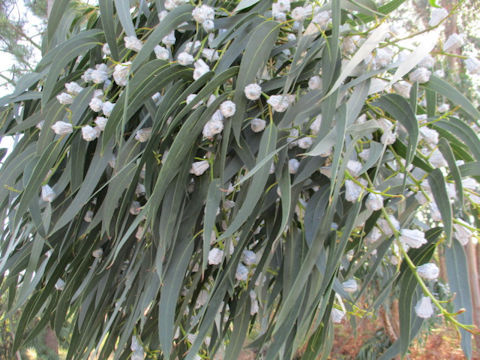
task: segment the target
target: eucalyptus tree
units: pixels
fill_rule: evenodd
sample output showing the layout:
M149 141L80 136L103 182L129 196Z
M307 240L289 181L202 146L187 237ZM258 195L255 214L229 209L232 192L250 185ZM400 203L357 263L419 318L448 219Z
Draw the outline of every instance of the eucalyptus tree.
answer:
M234 360L247 344L261 359L326 358L332 347L335 326L348 318L370 316L397 298L401 331L376 357L386 359L405 353L426 319L438 314L461 330L464 353L471 357L472 309L463 245L477 235L470 219L478 214L479 139L475 131L480 113L462 94L433 71L434 61L429 54L448 12L434 7L426 37L417 44L400 38L387 15L405 1L394 0L378 6L372 1L180 1L148 1L100 0L98 6L85 6L79 16L67 12L69 0L55 0L43 42L44 56L34 71L20 80L13 94L1 99L2 135L21 135L21 139L0 167L0 203L3 216L0 268L2 290L8 293L11 312L22 308L14 344L15 350L49 324L58 333L66 321L72 323L67 359L84 359L93 353L100 358L134 358L189 359L221 357ZM438 291L435 253L440 246L445 252L451 295L444 304ZM449 98L451 110L436 106L439 95ZM478 60L469 59L469 71L479 71Z

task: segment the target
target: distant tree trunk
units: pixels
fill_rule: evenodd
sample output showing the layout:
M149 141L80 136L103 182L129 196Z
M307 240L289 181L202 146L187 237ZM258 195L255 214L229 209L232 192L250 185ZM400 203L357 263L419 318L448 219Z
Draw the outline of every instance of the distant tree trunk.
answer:
M473 311L472 317L474 325L480 328L480 285L478 273L477 259L476 246L470 241L465 247L467 258L468 275L471 291L471 295ZM463 65L459 58L451 56L447 59L449 67L449 71L450 81L460 83L460 78L459 74L461 73ZM451 35L458 32L457 19L458 14L453 14L447 21L445 25L445 40ZM454 4L450 1L444 0L442 5L450 12L452 9ZM474 337L478 348L480 348L480 336L476 335ZM456 54L461 54L461 48L449 52ZM455 78L451 77L455 74Z

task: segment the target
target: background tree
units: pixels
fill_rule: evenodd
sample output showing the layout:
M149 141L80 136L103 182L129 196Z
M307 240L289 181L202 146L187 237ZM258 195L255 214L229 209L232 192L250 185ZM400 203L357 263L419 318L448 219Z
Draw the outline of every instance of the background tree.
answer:
M5 68L1 75L3 81L1 85L9 85L14 86L19 77L28 72L33 71L41 50L41 34L46 26L47 14L46 0L24 1L5 0L0 3L0 50L6 58L12 57L10 68Z

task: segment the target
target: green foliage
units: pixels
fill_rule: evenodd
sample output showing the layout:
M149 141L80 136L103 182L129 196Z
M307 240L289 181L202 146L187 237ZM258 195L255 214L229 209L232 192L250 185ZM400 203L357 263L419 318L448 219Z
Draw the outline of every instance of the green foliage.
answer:
M13 352L49 324L60 335L66 322L72 321L67 359L85 359L94 351L99 358L144 358L181 359L211 358L223 350L227 359L236 359L246 341L265 359L294 359L298 349L306 345L305 359L328 356L338 316L367 316L394 295L400 298L401 338L391 346L365 347L360 357L374 353L387 359L404 353L424 322L414 305L425 295L444 317L462 329L465 354L470 355L471 308L467 283L449 286L457 295L453 310L467 309L459 320L438 302L433 293L435 281L423 279L415 269L430 259L438 246L448 247L449 269L465 270L465 259L453 214L458 214L467 222L477 203L462 186L461 176L474 175L479 155L480 141L471 126L477 122L478 111L458 90L436 77L413 84L410 93L386 86L400 65L402 77L420 62L392 60L400 49L393 45L392 56L382 64L381 49L394 43L383 17L403 2L396 0L378 8L372 1L345 2L334 0L307 10L301 23L273 12L270 1L209 1L215 12L213 26L196 14L198 2L176 6L166 1L144 1L132 8L124 1L100 1L98 6L79 6L72 12L68 1L58 1L52 13L43 45L43 58L33 73L20 80L14 93L1 100L2 135L23 135L0 169L0 202L4 225L1 231L0 268L2 289L9 294L9 315L21 309ZM421 99L443 94L462 111L443 114ZM250 84L261 85L261 94L249 93L244 93ZM359 309L359 297L367 299L367 309ZM446 135L438 151L438 132ZM73 89L73 80L82 87Z

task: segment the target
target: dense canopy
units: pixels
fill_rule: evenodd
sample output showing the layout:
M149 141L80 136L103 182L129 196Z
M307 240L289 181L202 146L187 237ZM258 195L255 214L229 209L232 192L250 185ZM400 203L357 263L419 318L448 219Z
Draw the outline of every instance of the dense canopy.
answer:
M416 42L402 42L401 33L387 15L404 2L395 0L377 7L373 1L180 1L149 1L99 0L99 6L70 7L69 0L56 0L43 44L43 57L34 72L20 80L13 94L1 99L2 136L16 136L18 141L0 168L0 204L4 221L0 236L0 284L8 294L10 310L23 309L16 333L15 348L49 324L58 334L66 322L72 322L68 358L86 359L94 350L100 360L115 352L116 358L211 359L216 355L233 360L247 343L261 359L326 358L332 345L335 323L375 314L398 298L401 336L376 356L385 360L405 351L425 320L439 313L462 330L462 349L471 357L472 308L463 245L471 240L475 229L471 219L478 216L480 143L476 132L480 113L458 90L443 79L429 54L448 11L433 7L428 36ZM450 290L448 298L440 299L434 253L440 247L445 254ZM480 71L478 60L468 59L470 72Z

